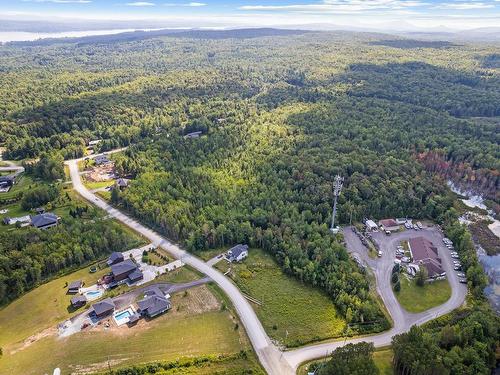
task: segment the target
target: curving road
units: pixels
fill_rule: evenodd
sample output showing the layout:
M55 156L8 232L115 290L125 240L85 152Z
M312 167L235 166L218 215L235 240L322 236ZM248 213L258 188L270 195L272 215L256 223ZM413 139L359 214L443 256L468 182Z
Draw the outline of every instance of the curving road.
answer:
M438 245L440 253L452 287L452 296L445 304L419 314L411 314L401 308L392 291L390 281L390 276L397 242L411 236L412 232L404 232L393 235L389 241L384 241L381 245L384 254L381 259L374 261L367 256L366 251L360 241L350 229L343 231L345 236L349 251L357 253L374 271L377 283L377 290L388 310L394 322L393 329L380 334L343 341L326 342L308 346L285 352L280 351L271 341L248 301L243 296L237 287L221 273L200 259L188 253L175 244L111 206L91 192L82 184L77 164L81 159L66 161L74 188L85 199L104 210L112 217L120 221L149 239L156 246L160 246L174 256L211 278L227 295L231 300L244 326L255 351L262 365L269 374L283 375L294 374L301 363L314 359L324 357L337 348L348 343L355 343L363 341L372 342L378 347L390 344L392 336L409 330L412 325L424 323L436 317L447 313L460 306L465 299L466 287L458 282L458 278L452 268L452 263L448 252L441 242L439 233L435 230L420 231L418 235L424 235Z

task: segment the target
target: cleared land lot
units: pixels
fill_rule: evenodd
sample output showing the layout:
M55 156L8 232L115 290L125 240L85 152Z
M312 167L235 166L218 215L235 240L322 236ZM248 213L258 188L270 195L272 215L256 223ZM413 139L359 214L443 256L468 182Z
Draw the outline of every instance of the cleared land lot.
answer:
M401 289L399 292L395 292L395 296L403 308L409 312L416 313L425 311L433 307L438 306L446 302L451 296L451 288L448 280L442 280L431 283L427 283L422 287L416 285L416 280L408 280L405 276L401 275Z
M258 249L250 249L248 258L242 263L228 265L226 261L219 262L216 267L225 272L229 267L233 268L230 275L242 292L262 302L260 307L257 303L252 305L269 336L290 347L297 346L310 342L329 339L340 336L345 328L345 321L337 315L336 309L328 296L320 291L301 283L295 279L286 275L269 255Z
M45 332L37 341L25 346L21 344L4 346L4 355L2 359L2 371L12 374L28 374L51 373L54 367L60 367L63 373L95 371L102 371L108 368L108 359L112 367L119 367L135 363L141 363L158 360L169 361L184 357L192 357L221 354L234 354L242 350L248 350L249 358L243 368L256 366L249 342L243 329L235 329L237 322L228 310L224 310L220 301L205 285L190 290L186 293L182 292L172 296L173 308L167 313L150 321L141 321L137 326L130 328L126 326L106 328L102 326L61 339L53 332ZM22 322L11 318L8 324L14 326ZM29 314L37 315L36 309L31 309ZM12 332L9 336L11 341L15 336ZM1 311L3 319L5 311Z

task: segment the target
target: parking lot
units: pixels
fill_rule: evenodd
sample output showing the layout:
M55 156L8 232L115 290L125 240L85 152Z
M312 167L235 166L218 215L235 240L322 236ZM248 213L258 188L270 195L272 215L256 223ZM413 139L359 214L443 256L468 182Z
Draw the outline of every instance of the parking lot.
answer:
M465 298L467 288L465 284L461 284L453 263L456 259L452 258L452 254L443 241L443 234L436 226L428 226L421 229L408 229L388 235L381 231L371 233L371 240L380 252L379 257L370 257L367 247L362 242L351 226L343 230L344 237L348 251L352 253L373 271L377 281L377 290L391 314L395 326L404 326L423 319L430 314L436 313L447 308L447 306L460 304ZM410 313L402 309L393 293L390 279L391 273L400 243L416 237L422 237L432 242L438 250L438 255L441 259L443 268L452 289L452 296L444 305L433 308L423 313L416 314Z

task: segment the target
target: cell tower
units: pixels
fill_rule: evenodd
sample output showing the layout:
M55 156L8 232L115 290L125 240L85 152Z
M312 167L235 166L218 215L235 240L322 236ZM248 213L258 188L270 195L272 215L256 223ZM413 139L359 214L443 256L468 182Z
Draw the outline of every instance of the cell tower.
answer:
M333 233L337 233L339 231L339 227L335 227L335 220L337 208L337 199L341 192L343 185L344 178L339 175L337 175L334 180L333 188L334 200L332 216L331 228L330 229Z

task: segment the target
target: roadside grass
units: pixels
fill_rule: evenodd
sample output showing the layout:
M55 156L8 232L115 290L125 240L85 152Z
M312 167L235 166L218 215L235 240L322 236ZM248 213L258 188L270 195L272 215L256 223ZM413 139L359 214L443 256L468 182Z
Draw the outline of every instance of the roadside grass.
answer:
M197 280L204 276L204 275L195 270L188 265L184 265L184 266L170 272L161 275L155 279L155 282L183 283Z
M124 326L107 330L103 326L76 334L66 338L58 338L53 335L44 337L21 350L13 353L11 348L4 349L4 355L2 359L2 368L12 374L30 374L49 373L56 367L61 368L62 373L106 371L109 365L114 368L153 361L169 361L185 357L192 357L224 354L229 355L238 353L242 350L251 352L251 347L243 329L235 329L235 318L227 311L219 308L220 302L215 295L208 298L212 292L205 287L198 287L186 293L177 293L172 298L173 310L159 317L148 321L142 321L132 328ZM257 366L254 355L249 354L247 366Z
M114 180L110 180L95 182L91 182L84 179L83 180L85 188L86 186L89 190L105 188L111 186L113 186L115 182Z
M394 375L394 372L392 364L393 353L391 349L387 348L388 349L382 349L376 350L373 354L373 359L375 364L379 371L379 375ZM330 357L311 361L301 364L297 370L297 375L307 375L309 371L310 366L314 364L319 364L324 363L330 359Z
M415 280L410 280L403 276L404 277L400 277L401 290L398 292L394 292L397 299L403 308L409 312L414 313L422 312L445 303L451 296L451 289L448 280L442 280L431 283L427 283L422 287L418 286Z
M194 254L205 261L207 261L220 254L222 254L226 252L229 248L223 247L225 248L220 248L207 250L199 251Z
M249 249L249 256L243 263L229 265L224 261L219 262L215 267L224 272L231 267L230 276L242 292L260 301L262 306L252 303L252 305L269 336L287 347L296 347L307 343L339 337L343 333L346 323L338 314L330 298L323 292L306 285L285 274L276 263L271 256L258 249Z
M374 352L373 358L378 369L379 369L380 375L394 375L394 371L392 362L393 358L393 351L390 349L382 349Z
M108 202L111 200L111 192L109 191L97 191L95 194L99 196L101 198Z
M100 270L95 273L89 273L89 266L41 285L35 289L22 296L0 310L0 347L8 351L8 347L27 338L32 335L63 321L75 313L70 307L70 303L71 295L66 295L67 289L66 284L77 280L81 280L85 282L87 286L94 284L99 278L109 272L109 269ZM83 307L76 311L84 311Z

